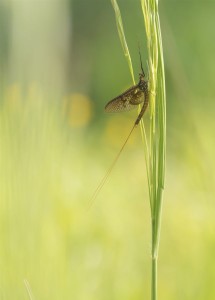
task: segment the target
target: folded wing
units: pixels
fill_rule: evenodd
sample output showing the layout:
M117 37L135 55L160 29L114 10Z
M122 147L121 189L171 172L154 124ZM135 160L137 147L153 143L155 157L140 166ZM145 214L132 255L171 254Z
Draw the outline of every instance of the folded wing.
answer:
M129 111L135 108L136 106L144 101L144 93L140 90L138 86L134 86L126 91L122 94L108 102L106 106L105 107L105 111L109 113L109 112L112 113L118 112Z

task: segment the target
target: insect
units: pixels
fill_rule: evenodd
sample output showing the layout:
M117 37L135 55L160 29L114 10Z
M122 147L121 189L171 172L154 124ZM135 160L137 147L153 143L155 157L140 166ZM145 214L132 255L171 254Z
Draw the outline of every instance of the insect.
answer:
M148 82L145 78L145 74L143 69L141 55L139 50L141 67L141 71L142 71L139 75L139 80L138 84L134 85L124 92L107 103L104 110L108 113L122 112L132 110L140 104L143 103L142 107L139 114L136 119L132 128L124 143L121 148L107 172L96 189L89 203L89 208L96 197L106 181L110 174L120 155L131 135L135 127L136 128L144 114L144 113L147 108L149 101L149 95Z
M142 61L141 63L141 67L142 73L139 74L139 80L138 84L130 88L123 93L116 97L110 101L109 101L105 107L105 111L109 113L109 112L113 113L114 112L121 112L128 111L133 109L138 105L142 103L143 103L143 105L139 114L134 124L135 128L139 123L148 105L149 100L148 81L144 80L145 76L142 65Z

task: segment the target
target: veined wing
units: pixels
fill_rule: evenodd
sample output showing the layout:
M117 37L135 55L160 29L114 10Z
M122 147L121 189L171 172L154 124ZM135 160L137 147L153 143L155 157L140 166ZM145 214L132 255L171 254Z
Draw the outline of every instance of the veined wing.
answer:
M143 102L144 100L144 95L143 91L141 91L138 85L134 85L136 86L130 88L123 93L117 97L108 102L106 106L105 107L105 111L108 112L114 113L115 112L119 112L128 111L134 109L136 105L137 105Z

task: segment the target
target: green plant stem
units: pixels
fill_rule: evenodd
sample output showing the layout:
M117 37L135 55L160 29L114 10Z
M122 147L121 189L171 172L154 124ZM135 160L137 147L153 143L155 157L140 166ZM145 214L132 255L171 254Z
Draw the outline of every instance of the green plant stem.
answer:
M133 84L135 84L134 74L133 69L132 63L129 51L126 40L124 32L124 30L121 15L119 7L116 0L111 0L112 5L115 12L116 22L119 36L123 50L125 56L127 60L129 68L132 78Z
M151 289L152 293L151 294L151 298L152 300L156 300L157 298L157 255L156 257L152 257L152 265L151 282Z
M166 103L165 84L164 67L162 43L158 6L158 0L140 0L144 18L147 41L149 68L149 79L150 101L150 117L149 144L148 142L143 120L141 120L141 129L144 145L144 149L146 164L149 194L151 214L152 245L151 254L152 265L151 278L151 300L157 300L157 264L161 225L161 214L165 175L165 167L166 135ZM134 83L134 77L131 59L124 32L122 20L119 8L116 0L111 0L115 13L117 26L120 39L123 48L124 54L127 60L133 81Z
M165 175L165 168L166 130L166 125L165 82L164 69L163 54L161 34L158 6L158 0L141 0L141 3L144 17L147 41L148 49L149 69L150 77L149 84L151 93L150 100L150 122L149 145L149 169L148 173L149 191L151 214L152 247L151 252L151 300L157 300L157 267L159 243L160 238L162 205L163 194Z

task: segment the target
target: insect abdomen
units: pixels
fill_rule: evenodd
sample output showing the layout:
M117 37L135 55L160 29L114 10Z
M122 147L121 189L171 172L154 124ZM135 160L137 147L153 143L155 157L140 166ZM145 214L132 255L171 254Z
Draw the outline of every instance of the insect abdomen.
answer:
M149 95L148 91L146 91L144 92L145 100L142 107L140 112L135 122L135 125L138 125L144 113L147 108L149 101Z

